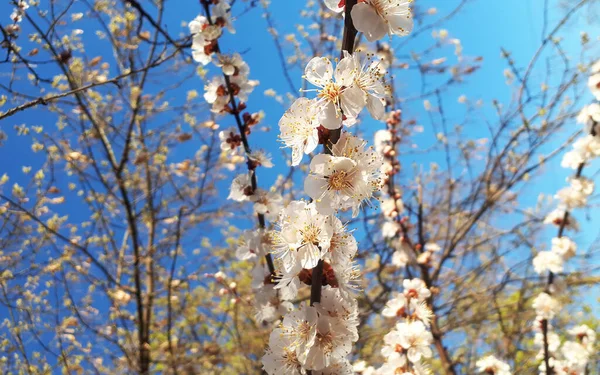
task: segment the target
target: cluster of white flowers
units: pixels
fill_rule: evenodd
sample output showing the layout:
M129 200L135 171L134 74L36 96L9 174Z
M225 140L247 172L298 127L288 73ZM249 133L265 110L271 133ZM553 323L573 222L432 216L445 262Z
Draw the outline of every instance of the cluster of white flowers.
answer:
M256 214L263 215L270 221L276 220L280 211L283 206L283 199L280 193L276 191L267 191L260 188L253 188L252 183L252 175L256 172L253 170L248 171L250 172L240 174L233 179L230 189L229 199L239 202L251 201L254 205L254 210ZM252 160L250 156L248 160Z
M210 19L202 15L197 16L194 20L189 23L189 28L193 37L192 44L192 53L194 60L204 65L210 63L213 55L218 48L217 40L222 34L222 30L225 26L231 33L235 33L230 15L230 5L225 1L218 1L216 5L212 7L212 14Z
M297 99L279 120L280 138L284 145L292 149L291 165L299 165L304 154L311 154L319 144L324 144L324 153L315 155L310 162L309 173L304 182L304 189L311 201L292 201L280 212L277 229L272 232L271 246L278 268L277 288L287 297L295 296L303 282L314 287L316 283L323 287L318 296L311 290L311 304L285 314L281 328L273 330L263 361L264 369L268 374L304 374L311 370L312 375L329 374L353 374L353 369L347 358L352 349L352 343L358 340L358 311L354 293L359 273L354 261L358 246L354 237L343 222L334 215L341 211L350 211L355 218L363 205L367 205L384 184L383 159L380 152L366 145L365 141L339 128L354 125L365 106L373 118L380 120L384 118L385 88L381 80L385 72L384 65L375 55L343 50L343 56L335 68L328 58L316 57L309 61L303 77L316 88L304 92L316 91L316 97L312 99L304 97ZM421 300L411 294L406 307L414 310L405 324L409 331L404 332L404 326L398 328L402 331L398 338L404 342L411 361L431 356L431 350L427 348L428 337L424 323L413 320L422 315L426 322L430 312ZM340 10L345 6L344 1L334 4L327 0L327 5ZM328 136L334 132L338 134L330 145Z
M252 287L253 295L249 297L251 303L254 303L256 315L256 320L264 324L278 321L283 315L292 310L293 306L290 301L296 295L285 290L277 291L273 274L264 265L262 261L272 250L272 240L273 236L272 231L263 229L257 230L247 230L240 236L236 255L238 259L248 261L254 262L251 287Z
M312 374L352 374L352 367L346 358L352 349L352 343L358 340L358 313L356 301L344 297L340 289L326 286L321 291L321 302L310 306L303 305L297 310L289 312L284 318L282 325L271 333L268 350L263 358L264 369L269 374L285 375L296 374L305 374L307 370L312 370Z
M237 126L219 131L220 148L224 157L228 159L245 154L248 170L233 179L228 198L238 202L252 201L254 210L258 216L259 228L255 230L247 230L238 239L236 255L239 260L254 262L251 286L254 294L248 300L256 306L256 320L265 324L276 321L293 308L289 298L296 295L275 289L274 275L270 266L273 234L267 227L265 220L276 221L283 206L283 198L280 193L274 190L264 190L256 186L256 170L259 166L267 168L273 167L270 155L261 150L250 151L247 139L252 127L259 123L262 116L258 114L241 113L246 107L244 102L257 83L248 79L250 69L239 54L226 55L221 53L218 41L224 27L232 33L235 33L230 15L230 5L223 0L213 2L203 4L206 12L211 17L198 16L188 25L193 36L192 51L194 60L204 65L212 63L221 70L222 74L214 77L205 87L204 99L211 105L214 113L232 113L236 118Z
M346 132L342 132L340 139L332 148L332 154L317 154L310 163L310 174L305 180L304 189L308 196L313 199L318 212L324 214L332 214L337 210L352 209L352 216L356 218L363 203L369 203L375 191L379 191L382 185L381 171L382 159L372 148L365 148L366 142L361 139Z
M596 99L600 101L600 61L599 59L591 68L591 73L589 78L588 79L588 86L593 96L594 95Z
M577 122L584 125L585 134L589 134L593 133L597 134L600 130L600 103L593 103L584 107L580 112L577 118Z
M14 8L12 13L10 14L10 18L14 25L15 24L20 23L22 20L26 10L29 8L29 4L24 0L17 0L16 3L16 7Z
M476 364L479 373L487 374L492 375L511 375L511 371L510 366L506 363L498 359L494 355L489 355L477 361Z
M597 352L594 347L596 337L596 333L586 325L580 325L569 330L568 333L574 338L565 342L561 345L560 338L556 333L550 332L548 336L548 349L551 354L549 362L553 370L553 374L560 375L583 375L587 373L586 368L592 358ZM545 363L542 363L539 369L541 374L546 374ZM536 342L543 342L541 337L543 333L536 333Z
M188 24L193 37L192 44L192 55L195 61L205 65L211 62L222 70L224 76L216 76L205 85L204 99L212 106L212 112L220 114L237 110L244 106L243 102L247 100L248 96L259 83L249 79L249 67L238 53L228 55L221 53L218 43L218 39L222 34L222 29L227 28L231 34L235 32L230 15L230 6L225 0L212 2L212 13L210 18L200 15ZM230 104L232 97L237 97L241 102L235 110Z
M413 20L410 5L413 0L361 0L352 9L351 14L352 20L357 30L363 33L369 42L373 42L381 39L388 34L390 35L406 36L413 30ZM325 0L326 6L333 11L338 13L344 11L345 7L345 0Z
M544 222L558 227L558 236L552 239L551 251L540 251L533 259L534 270L539 274L549 273L549 282L547 288L534 299L533 304L537 316L533 327L535 334L534 342L540 349L537 359L544 359L540 365L540 374L546 374L549 367L554 374L584 374L592 352L596 334L586 326L575 327L571 332L579 341L568 341L562 344L559 335L552 331L551 321L562 307L556 296L562 288L554 279L556 273L564 272L564 263L576 253L577 247L574 241L562 234L566 230L579 230L579 225L570 213L572 209L586 207L587 199L594 191L594 182L582 176L583 168L593 159L600 156L600 137L598 133L600 114L600 107L596 102L583 108L577 119L585 128L586 134L574 142L573 149L564 155L561 166L576 170L575 176L567 179L569 186L558 191L556 197L559 202L558 207L545 218ZM592 68L589 86L593 94L600 100L600 62L596 62Z
M275 330L270 338L269 347L263 361L265 371L270 374L304 374L306 370L312 370L314 374L348 374L351 368L346 358L352 347L352 343L357 340L358 312L353 292L356 288L356 281L359 275L353 261L358 248L356 240L343 223L334 215L320 213L317 202L291 201L281 213L276 230L271 232L270 245L277 262L279 274L275 288L281 291L283 298L295 298L302 283L309 284L314 283L312 272L319 262L323 262L322 289L320 302L309 307L304 306L285 315L282 328Z
M338 129L343 125L350 126L356 123L359 114L366 106L374 119L382 119L384 114L384 101L385 89L381 79L385 72L381 66L380 60L371 55L363 55L357 52L353 56L344 50L344 56L338 63L334 71L331 61L324 57L315 57L306 65L304 78L318 88L305 91L313 91L317 93L316 98L310 99L303 97L296 100L279 121L280 133L280 138L286 147L292 148L292 165L299 165L303 154L309 154L315 150L320 140L320 135L330 130Z
M563 272L564 262L576 254L576 244L572 240L564 236L552 238L552 246L550 251L540 251L533 260L534 270L539 274L543 274L547 272L558 273Z
M564 155L561 165L562 167L577 170L580 166L585 165L595 158L600 157L600 136L598 132L600 116L600 104L596 103L592 103L581 110L576 120L583 125L586 134L573 143L573 149ZM600 60L592 66L592 74L589 79L589 88L599 101L600 99ZM580 187L585 190L585 185ZM592 183L591 189L594 188Z
M382 312L383 316L398 320L393 330L384 336L384 345L381 352L386 362L378 369L373 372L374 375L401 374L431 374L428 367L422 360L433 356L431 346L433 339L432 333L428 330L433 314L426 301L431 295L430 290L426 287L425 282L419 279L407 280L403 282L404 291L395 295L386 305Z

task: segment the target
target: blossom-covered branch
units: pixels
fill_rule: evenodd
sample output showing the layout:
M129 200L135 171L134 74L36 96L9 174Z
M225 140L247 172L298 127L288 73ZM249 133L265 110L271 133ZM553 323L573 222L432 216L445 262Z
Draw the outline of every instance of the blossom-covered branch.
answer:
M571 186L559 190L556 196L560 203L558 208L553 211L545 218L544 222L558 227L557 237L553 238L551 250L539 252L533 260L533 266L538 274L548 273L545 290L537 296L533 303L537 316L534 328L536 332L536 343L541 346L541 354L543 361L540 367L540 372L547 375L558 374L585 374L592 353L595 334L586 326L575 327L571 333L579 340L565 342L559 355L558 350L561 344L559 336L552 331L551 321L558 312L561 307L557 297L563 290L556 282L556 274L563 272L565 262L574 256L577 248L576 243L564 234L565 230L579 231L579 226L572 214L572 209L586 207L588 197L594 192L594 182L583 176L584 167L600 155L600 104L594 103L583 108L577 120L585 126L585 135L573 144L573 149L564 155L561 165L576 171L574 176L567 179ZM592 66L588 84L593 95L600 100L600 61Z

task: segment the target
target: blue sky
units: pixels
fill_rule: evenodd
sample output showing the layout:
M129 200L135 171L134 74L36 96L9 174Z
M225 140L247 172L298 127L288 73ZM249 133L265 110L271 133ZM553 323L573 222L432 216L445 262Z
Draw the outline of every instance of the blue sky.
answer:
M481 110L483 116L493 118L492 99L507 103L511 97L511 90L505 83L504 70L507 64L501 57L501 48L508 49L519 66L525 66L541 42L543 0L474 0L467 4L461 14L443 25L453 37L461 40L465 56L483 56L483 67L463 85L453 87L442 94L450 127L465 117L465 106L457 102L459 95L465 95L473 102L481 99L483 103ZM259 7L241 15L241 10L247 2L238 1L232 13L238 16L235 26L238 32L233 35L226 34L221 40L221 47L224 52L244 51L243 55L251 70L251 78L259 80L260 84L247 102L249 112L262 110L267 114L263 125L270 127L272 131L249 137L252 148L263 148L271 151L278 167L286 164L278 149L277 134L277 122L286 108L263 94L266 89L273 89L281 95L288 90L272 39ZM13 127L20 124L43 125L49 129L53 128L55 119L46 115L43 107L21 113L0 122L0 128L9 134L9 140L0 150L0 174L9 173L12 182L19 182L22 165L40 166L40 158L30 151L30 140L15 136ZM298 16L304 5L304 1L274 0L269 8L280 36L294 32L298 23L306 23ZM547 168L546 173L521 201L525 206L534 204L539 193L551 195L566 184L564 178L571 173L560 168L560 159L555 159ZM171 34L188 33L181 25L181 21L189 21L202 11L197 1L167 0L167 11L164 23ZM587 30L592 40L597 40L600 28L586 23L584 17L576 17L559 36L566 38L563 45L569 54L578 51L580 31ZM421 100L403 105L406 116L416 119L426 130L414 140L423 149L434 143L434 134ZM423 9L438 6L438 14L426 19L426 24L446 14L458 4L458 0L416 1L416 5ZM399 95L413 94L420 78L413 72L398 75ZM406 55L413 49L419 49L433 42L430 29L395 53ZM597 234L597 223L584 223L582 233L575 238L582 248L591 243ZM259 169L259 185L264 188L270 186L279 173L285 173L285 168L277 167L271 170ZM93 32L83 24L84 38L92 43L87 43L89 56L107 54L100 43L95 45ZM168 98L172 102L184 101L187 90L195 89L202 93L203 83L198 79L187 82L181 89L181 97ZM471 120L465 134L471 138L478 138L486 135L483 124ZM551 5L548 17L548 26L552 28L565 12ZM367 134L385 127L382 123L367 120L360 128ZM433 161L443 164L439 154L432 154L424 158L402 161L406 165L416 160L426 165ZM74 221L86 215L69 205L60 208ZM175 151L171 156L176 159L195 151L193 144ZM290 72L297 88L301 85L301 70L294 69ZM0 5L0 14L7 18L12 7L3 1ZM223 128L233 125L233 118L224 118L218 121ZM7 65L0 65L0 81L5 80L5 74L9 72ZM251 227L255 223L242 219L235 222L243 227ZM45 66L42 70L48 75L58 72L55 68ZM453 55L450 45L439 57ZM557 145L570 134L557 135ZM394 47L403 42L395 37L390 43ZM590 219L600 219L599 213L592 213ZM535 71L533 77L539 80L541 72ZM218 73L213 67L209 75ZM222 200L228 193L223 189ZM548 242L554 233L549 231ZM583 219L583 215L578 213L577 217ZM302 162L308 163L306 156Z

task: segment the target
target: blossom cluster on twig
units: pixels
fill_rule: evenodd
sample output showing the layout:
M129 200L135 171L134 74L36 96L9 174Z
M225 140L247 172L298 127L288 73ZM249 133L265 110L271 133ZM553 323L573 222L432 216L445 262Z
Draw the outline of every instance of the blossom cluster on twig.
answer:
M258 228L244 231L237 242L236 257L241 260L254 262L252 285L257 322L269 323L280 319L281 315L290 310L289 293L278 293L273 282L274 268L271 252L272 233L266 222L276 220L282 207L283 198L277 191L258 188L256 170L260 167L269 168L273 167L270 155L261 150L252 150L248 139L253 127L259 123L262 117L260 113L244 112L248 96L259 83L249 79L250 69L239 53L229 55L222 53L218 40L224 29L234 34L233 20L230 14L230 5L225 1L202 1L204 15L197 16L189 25L192 36L192 54L195 61L205 65L212 64L221 69L221 75L215 75L204 87L204 98L211 106L211 110L216 116L230 114L234 118L236 125L219 131L220 148L224 156L231 159L240 158L246 161L248 171L235 177L232 182L228 199L238 202L251 202L258 219Z
M567 179L569 186L559 190L556 196L559 202L558 207L545 217L544 223L556 226L559 234L552 241L551 250L539 252L533 259L533 265L537 274L548 275L546 287L533 301L533 307L537 315L534 325L535 343L540 349L538 359L542 360L540 367L540 374L570 374L582 375L587 373L590 360L594 352L595 332L586 325L582 325L572 328L569 332L573 339L562 343L559 334L553 331L552 320L562 308L559 296L564 290L562 283L556 281L556 274L564 273L564 263L576 254L577 244L563 233L567 230L578 231L580 226L572 214L573 209L586 207L588 198L594 192L594 182L583 175L584 167L590 164L593 159L600 157L600 105L593 103L582 109L577 119L584 127L585 134L573 143L573 149L565 154L561 163L562 167L575 170L575 174ZM592 94L600 100L600 61L592 66L588 84Z

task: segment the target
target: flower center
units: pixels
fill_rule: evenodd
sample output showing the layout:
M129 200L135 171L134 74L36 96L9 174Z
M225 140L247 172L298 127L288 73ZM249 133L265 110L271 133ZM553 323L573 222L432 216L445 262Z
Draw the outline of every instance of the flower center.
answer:
M287 366L293 367L297 367L300 363L294 350L291 350L285 347L284 351L283 358Z
M319 91L318 96L318 97L323 98L330 102L337 102L338 98L340 95L342 91L342 87L338 85L333 82L330 82L324 86L322 90Z
M407 291L407 297L412 298L416 298L420 295L419 294L415 289L411 289Z
M401 308L397 310L396 315L398 317L404 317L406 314L405 309L406 308L402 307Z
M319 238L321 231L321 229L312 224L311 225L307 225L302 232L303 239L303 243L309 243L317 245L319 242Z
M333 336L331 332L331 330L329 333L323 334L319 332L318 332L316 337L322 350L324 354L328 354L332 352L333 350Z
M328 184L330 189L338 191L346 189L352 186L350 181L348 181L349 174L345 171L335 171L332 175L328 177Z
M306 321L302 321L298 326L298 333L302 340L303 341L307 341L311 331L311 327L309 323Z
M385 14L383 1L377 0L372 0L371 3L371 4L376 12L383 20L387 22L386 18L382 16Z

